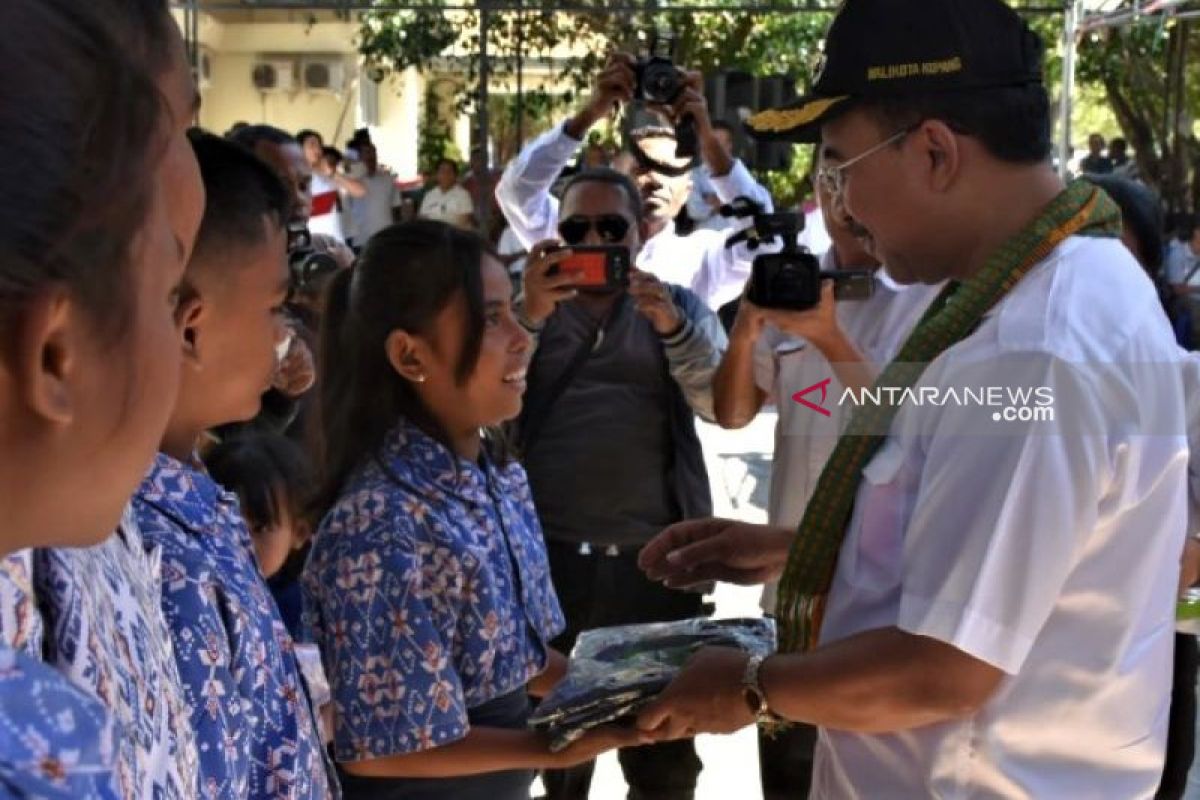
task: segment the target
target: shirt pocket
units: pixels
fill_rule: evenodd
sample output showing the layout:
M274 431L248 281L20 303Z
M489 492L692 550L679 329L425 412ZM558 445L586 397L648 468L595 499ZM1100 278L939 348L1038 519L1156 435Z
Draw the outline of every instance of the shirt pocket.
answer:
M857 498L859 506L855 519L848 578L857 587L871 591L886 591L898 584L901 573L903 553L903 535L911 512L912 492L906 479L905 452L900 445L889 441L864 468Z

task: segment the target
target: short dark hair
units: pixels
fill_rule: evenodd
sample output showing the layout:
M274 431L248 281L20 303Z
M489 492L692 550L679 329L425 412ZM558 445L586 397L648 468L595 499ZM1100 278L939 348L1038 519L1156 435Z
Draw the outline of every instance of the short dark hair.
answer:
M335 503L342 486L356 467L376 453L390 430L404 418L449 447L449 438L409 382L396 373L388 360L384 343L393 331L429 332L438 314L461 294L468 310L463 349L458 355L455 373L460 384L470 377L478 361L485 328L482 258L495 252L479 234L433 220L415 220L386 228L370 238L354 269L339 271L331 281L321 335L318 450L322 476L315 511L321 514Z
M449 165L457 176L459 172L459 165L453 158L444 157L439 159L435 167L435 172L444 165Z
M280 433L249 431L235 434L212 449L203 459L214 480L238 496L249 527L279 525L285 510L295 518L303 518L315 487L315 476L307 455L299 446ZM280 507L280 498L287 502L287 507Z
M622 189L627 196L629 208L635 221L641 222L644 210L641 194L630 176L608 167L596 167L582 170L570 178L561 192L561 197L564 201L569 192L578 185L585 183L602 183L616 186Z
M729 133L732 135L736 135L736 130L734 126L724 120L719 119L712 122L712 126L713 130L721 130Z
M317 131L310 129L304 129L296 133L295 139L299 144L304 145L307 139L315 137L324 147L324 141L322 136Z
M255 150L260 142L264 142L280 146L299 143L297 139L289 133L276 127L264 124L248 125L230 130L227 134L227 138L251 151Z
M0 193L0 322L6 322L34 292L51 283L67 285L106 336L119 337L133 296L127 276L133 240L144 225L152 194L152 171L163 152L161 122L166 107L154 78L168 67L170 18L163 0L109 1L81 4L68 0L4 0L0 5L0 27L6 38L0 57L0 147L8 156L6 192Z
M957 133L978 139L992 156L1002 161L1015 164L1028 164L1044 162L1049 158L1052 146L1051 125L1048 96L1042 84L1032 84L963 91L952 91L904 95L859 101L854 107L863 109L888 129L902 130L926 120L941 120Z
M255 247L265 241L264 217L273 225L284 227L290 214L290 196L280 179L270 167L243 146L199 129L188 132L206 190L206 204L194 251L194 258L220 253L231 247Z
M1088 175L1084 178L1104 190L1120 209L1124 223L1128 225L1137 241L1139 252L1134 254L1150 276L1156 278L1161 268L1163 259L1163 212L1158 197L1148 188L1130 180L1114 175Z

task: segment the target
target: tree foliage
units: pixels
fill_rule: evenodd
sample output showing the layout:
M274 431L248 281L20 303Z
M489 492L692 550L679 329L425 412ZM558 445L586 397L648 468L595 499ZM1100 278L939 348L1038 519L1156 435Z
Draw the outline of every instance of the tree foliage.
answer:
M490 91L504 98L489 103L490 131L500 157L508 157L518 142L517 132L533 133L577 103L611 48L634 49L640 32L667 28L676 35L676 62L709 73L718 69L737 70L757 75L788 74L804 79L818 53L831 13L811 10L809 0L795 0L795 13L740 10L746 0L646 0L642 11L612 11L604 0L573 0L570 12L558 11L552 0L530 0L519 10L488 10L488 61ZM1200 148L1190 128L1168 118L1168 110L1200 105L1200 59L1188 56L1200 52L1200 26L1165 22L1162 16L1149 15L1130 25L1089 34L1080 41L1077 79L1082 99L1102 98L1137 157L1143 178L1162 190L1173 206L1196 205L1200 185L1186 191ZM479 36L483 0L470 10L446 12L436 0L426 0L428 8L398 10L397 5L413 6L415 0L378 0L378 9L362 14L359 46L368 63L398 70L410 67L455 72L463 76L455 106L460 113L477 114L480 69ZM1053 98L1059 97L1062 69L1063 16L1056 14L1030 14L1027 18L1047 43L1047 79ZM807 152L801 148L791 170L762 177L788 201L803 190L808 167ZM513 100L520 71L527 75L533 65L551 69L558 92L548 92L545 82L523 87L521 109ZM1047 7L1047 0L1010 0L1017 8ZM1087 106L1074 119L1094 119L1100 110ZM696 5L721 10L694 11ZM1089 131L1077 131L1079 142Z

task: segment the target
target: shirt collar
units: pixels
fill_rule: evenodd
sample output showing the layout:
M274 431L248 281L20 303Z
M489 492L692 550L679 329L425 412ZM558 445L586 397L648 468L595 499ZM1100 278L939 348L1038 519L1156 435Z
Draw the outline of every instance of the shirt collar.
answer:
M459 456L406 419L389 433L382 452L383 462L390 476L403 482L411 482L414 488L427 493L429 489L479 503L490 503L489 482L504 488L507 470L499 470L485 453L482 466Z
M224 491L209 475L197 459L190 463L183 462L159 451L139 493L140 498L191 531L209 530L216 524L219 514L219 508L223 503L232 502L232 495Z

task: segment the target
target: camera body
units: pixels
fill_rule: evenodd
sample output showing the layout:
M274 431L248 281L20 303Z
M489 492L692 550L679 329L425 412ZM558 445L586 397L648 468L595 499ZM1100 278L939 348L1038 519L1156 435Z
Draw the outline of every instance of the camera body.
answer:
M339 268L335 258L325 253L318 252L313 248L311 234L302 223L298 225L289 225L288 234L288 268L293 292L304 293L314 290L322 278L336 272Z
M771 309L801 311L813 308L820 303L822 282L826 280L834 281L834 295L836 300L863 300L872 296L874 288L873 271L864 269L823 271L818 258L798 245L797 238L804 225L803 216L787 213L767 214L755 203L747 198L738 198L721 210L722 216L753 217L752 225L732 235L726 242L727 248L744 241L753 250L780 237L783 242L782 251L757 255L752 264L751 277L747 290L747 299L759 307Z
M636 83L634 98L644 103L663 105L671 105L677 100L685 85L683 72L674 63L674 55L675 41L673 37L655 32L647 36L647 46L635 65Z
M676 102L686 87L686 73L674 63L675 39L673 35L655 31L643 36L645 44L635 65L636 82L633 99L649 105L670 106ZM676 156L682 158L695 158L698 153L698 140L693 119L689 115L678 121L675 126L676 143Z
M630 284L631 264L630 253L628 247L611 245L591 246L570 246L571 255L554 266L546 273L551 276L564 272L581 272L583 277L574 286L579 289L604 290L614 290L627 288Z

